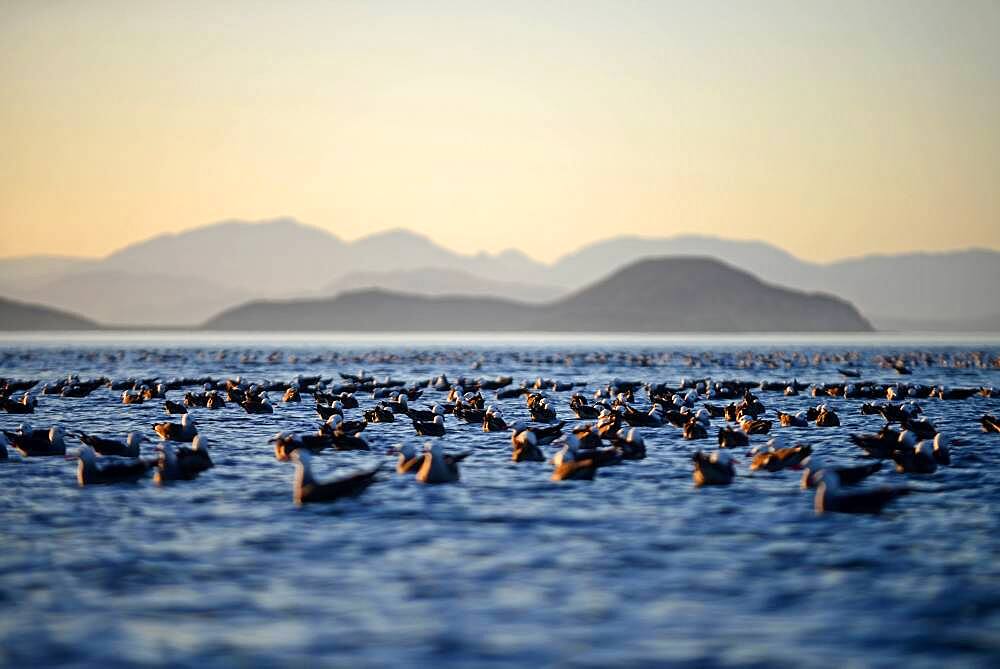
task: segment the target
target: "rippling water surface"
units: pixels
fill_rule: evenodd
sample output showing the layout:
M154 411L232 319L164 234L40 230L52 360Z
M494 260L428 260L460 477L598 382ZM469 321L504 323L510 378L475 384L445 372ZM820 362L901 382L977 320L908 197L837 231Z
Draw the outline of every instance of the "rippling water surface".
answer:
M593 482L552 483L547 463L511 463L508 437L448 418L447 449L476 451L463 465L461 484L434 487L390 474L357 499L296 510L291 501L292 466L275 460L266 440L278 430L314 431L319 423L309 396L299 405L278 405L273 415L248 416L234 404L221 411L194 410L202 433L211 439L216 467L195 480L160 489L150 484L76 487L75 464L54 457L0 462L0 664L19 667L59 665L240 665L442 666L577 665L997 666L1000 661L1000 515L998 511L1000 435L981 433L978 416L1000 409L998 398L920 402L941 431L958 440L952 466L918 479L883 469L875 483L910 484L928 491L895 501L882 516L814 515L811 493L799 490L797 472L750 474L743 459L737 480L729 487L694 489L689 454L715 441L685 442L674 427L644 430L650 457L601 470ZM838 355L853 351L866 380L997 386L1000 369L949 364L975 350L1000 355L995 343L857 339L656 340L644 339L489 340L249 338L131 337L120 338L6 340L0 344L0 376L53 380L71 372L86 377L242 376L255 380L364 370L409 382L435 377L514 375L516 383L538 377L585 382L587 395L616 377L674 384L682 378L839 380L836 361L793 359L791 353ZM84 400L42 395L35 416L0 415L0 427L11 429L21 422L120 435L164 419L162 401L124 407L117 393L103 387ZM837 461L857 460L848 432L877 430L882 420L858 414L859 400L829 399L844 428L780 429ZM373 452L323 453L313 462L320 477L386 460L389 445L416 437L406 419L365 430ZM908 378L876 365L876 356L908 351L932 354ZM759 392L768 410L796 411L819 400ZM743 353L787 352L778 368L749 360ZM522 399L496 401L508 418L528 417ZM568 421L568 393L547 393ZM375 401L359 393L363 409Z

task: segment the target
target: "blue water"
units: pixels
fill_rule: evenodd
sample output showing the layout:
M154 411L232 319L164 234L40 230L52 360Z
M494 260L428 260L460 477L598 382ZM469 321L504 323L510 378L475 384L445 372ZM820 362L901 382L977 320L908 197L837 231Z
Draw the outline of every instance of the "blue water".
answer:
M148 481L135 485L76 487L75 464L55 457L0 463L0 666L443 666L996 666L1000 660L1000 435L981 433L978 416L1000 411L998 398L920 402L941 431L956 440L952 466L918 479L883 470L873 482L913 485L929 492L900 499L878 517L814 514L811 492L800 491L797 472L749 474L745 457L731 487L693 488L689 454L715 441L684 442L676 428L645 429L649 458L602 470L593 482L552 483L547 463L511 463L508 437L448 418L447 450L473 449L457 485L427 486L391 474L357 499L297 510L291 502L292 466L275 460L266 440L278 430L311 431L320 423L307 396L301 405L279 405L273 415L248 416L237 405L218 411L194 410L202 433L210 438L216 467L196 480L158 489ZM11 335L0 343L0 376L53 380L71 371L86 377L241 375L255 380L359 370L413 382L439 374L585 381L588 394L615 377L676 384L681 378L837 380L839 363L823 356L854 352L867 380L1000 387L1000 369L969 364L971 351L1000 356L997 341L878 338L579 338L235 337L130 334L25 338ZM101 388L84 400L42 396L35 416L0 415L0 427L10 429L20 422L120 435L164 419L161 401L124 407L117 392ZM828 399L844 427L772 430L810 443L829 460L856 461L847 433L878 430L880 418L858 414L859 400ZM313 463L320 477L389 460L388 446L417 438L407 420L366 429L373 452L322 453ZM924 351L909 378L877 366L878 355ZM769 410L795 411L821 400L759 392ZM521 399L491 401L512 418L528 416ZM549 393L563 418L570 419L567 393ZM362 409L375 402L361 394Z

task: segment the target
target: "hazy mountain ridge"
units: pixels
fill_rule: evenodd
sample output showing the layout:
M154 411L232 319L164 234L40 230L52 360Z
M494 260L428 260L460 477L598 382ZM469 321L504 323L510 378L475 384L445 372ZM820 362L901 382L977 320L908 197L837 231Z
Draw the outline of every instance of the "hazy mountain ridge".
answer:
M91 320L65 311L39 305L25 303L0 297L0 330L10 331L33 330L90 330L99 328L98 324Z
M550 274L558 284L578 284L582 277L591 276L595 278L606 275L628 262L644 257L691 255L713 257L759 276L777 266L805 267L809 265L784 250L760 241L731 240L701 235L681 235L667 238L632 236L621 236L595 242L563 256L552 265Z
M840 261L824 266L814 277L809 274L790 278L805 288L835 286L838 294L856 304L864 304L863 311L884 318L933 321L961 321L954 326L960 329L961 322L974 323L997 313L1000 302L995 292L1000 283L1000 254L986 249L970 249L962 252L946 253L919 253L902 256L871 256Z
M563 289L547 285L500 281L485 279L463 270L428 268L414 270L358 272L353 272L340 277L326 285L317 296L331 296L345 292L352 292L365 289L381 289L388 292L400 292L431 296L459 295L516 296L527 302L539 302L553 299L567 291Z
M88 317L104 325L141 326L195 326L229 306L252 299L254 295L220 283L209 277L186 275L168 275L163 273L108 270L89 270L67 275L21 293L22 299L77 313L86 313Z
M641 331L771 332L776 331L869 331L873 328L850 303L831 295L798 291L766 283L748 272L711 258L694 256L643 259L616 271L610 276L556 302L552 310L561 323L581 328L594 319L610 317L606 304L615 305L614 316L623 320L626 329ZM669 311L669 321L665 321L658 309ZM603 328L614 330L609 322ZM668 322L672 330L663 329Z
M874 322L946 323L949 330L982 327L997 310L993 288L1000 284L1000 253L984 249L853 258L826 264L806 262L768 243L688 235L667 238L617 237L584 246L547 266L511 249L465 256L442 248L426 237L403 229L388 230L352 242L287 217L259 223L227 221L175 234L162 235L124 248L101 260L42 257L0 260L0 275L5 293L16 298L66 308L110 322L157 325L191 325L222 308L247 300L318 296L343 281L342 291L363 287L358 281L386 289L437 295L455 292L427 277L415 285L406 285L423 272L461 272L467 276L459 281L461 293L524 300L534 296L541 301L582 287L640 258L654 256L710 256L741 268L770 283L797 289L832 293L850 301ZM121 272L138 275L133 281L122 283ZM90 285L85 294L64 287ZM186 306L177 303L179 293L189 297ZM103 284L94 281L100 275L109 277ZM106 296L120 294L122 299L106 300Z
M14 284L27 286L34 281L46 281L55 276L61 276L71 272L88 269L99 264L101 260L61 256L38 255L31 256L0 259L0 282L7 286Z
M223 309L256 298L283 298L318 294L335 278L358 272L381 273L387 286L397 285L403 279L390 276L394 272L412 272L434 266L467 273L463 286L469 294L486 294L496 290L519 292L528 285L550 297L559 291L540 283L507 280L508 266L534 262L518 252L461 256L438 246L426 237L404 230L391 230L348 242L320 228L308 226L288 217L257 223L226 221L178 233L162 235L128 246L98 260L65 258L31 257L0 260L0 277L4 277L3 292L18 299L89 314L99 321L119 324L160 326L195 325Z
M326 299L275 301L256 301L233 308L209 320L203 327L208 330L295 331L527 331L538 329L538 311L536 306L499 298L455 296L434 297L372 289L363 289Z
M844 332L871 331L871 325L848 303L826 295L812 295L765 284L745 272L709 258L662 258L639 261L569 296L548 303L534 304L490 297L430 297L377 290L351 292L326 300L257 301L231 309L208 321L204 327L209 330L436 331L659 332Z
M281 218L258 224L235 221L227 221L176 234L163 235L131 245L113 253L102 261L102 265L121 271L147 270L175 275L198 276L226 285L244 289L243 293L269 296L276 290L286 292L289 284L312 270L317 272L348 261L346 244L328 231L301 224L293 219Z
M597 242L560 259L553 267L559 278L570 277L587 269L598 272L610 272L621 257L629 258L634 254L711 256L742 268L768 282L801 290L820 291L837 295L851 302L872 319L939 321L951 320L977 322L996 312L994 287L1000 285L1000 253L984 249L929 253L925 252L896 255L875 255L846 259L824 264L807 262L765 242L727 240L700 236L680 236L672 238L625 237ZM961 323L955 323L953 329L961 329Z

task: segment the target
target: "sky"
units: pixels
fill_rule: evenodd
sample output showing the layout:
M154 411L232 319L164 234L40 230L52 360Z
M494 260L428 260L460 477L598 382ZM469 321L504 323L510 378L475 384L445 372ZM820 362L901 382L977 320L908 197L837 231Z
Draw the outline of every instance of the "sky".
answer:
M621 234L661 236L691 233L770 241L806 259L822 261L864 254L1000 246L1000 1L856 1L600 2L415 2L92 1L5 0L0 9L0 257L43 253L99 257L132 242L221 220L292 216L349 240L390 228L409 228L461 253L515 248L547 261L595 240Z

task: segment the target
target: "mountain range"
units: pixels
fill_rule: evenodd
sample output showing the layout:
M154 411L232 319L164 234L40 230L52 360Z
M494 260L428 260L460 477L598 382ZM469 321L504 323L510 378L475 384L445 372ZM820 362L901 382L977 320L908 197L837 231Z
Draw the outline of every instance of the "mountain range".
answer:
M460 294L470 296L488 295L515 296L524 302L541 302L551 300L567 291L556 286L523 282L495 280L481 277L466 271L445 268L439 269L425 269L390 271L352 272L336 279L323 288L317 296L331 296L346 292L352 292L367 288L376 288L390 292L411 293L428 296Z
M91 320L53 308L36 305L0 298L0 330L6 331L19 330L92 330L99 327L97 323Z
M270 331L292 330L343 331L450 331L637 332L844 332L871 331L871 326L850 303L828 295L809 294L763 283L750 274L713 259L694 257L642 259L564 297L546 303L534 304L493 297L450 296L430 297L372 289L344 293L332 298L313 300L256 301L231 309L206 322L206 330Z
M642 258L666 256L702 256L716 258L777 286L834 294L851 302L878 328L918 327L929 330L995 329L1000 308L992 292L1000 283L1000 252L980 249L932 254L918 253L893 256L869 256L824 264L806 262L768 243L686 235L666 238L614 237L571 252L551 264L540 263L513 249L469 255L452 252L413 232L396 229L348 242L326 231L286 218L260 222L227 221L176 234L163 235L125 247L100 260L46 256L0 259L0 292L10 297L83 314L109 325L195 326L223 310L254 300L316 299L365 288L430 295L488 295L509 300L546 302L568 294Z

